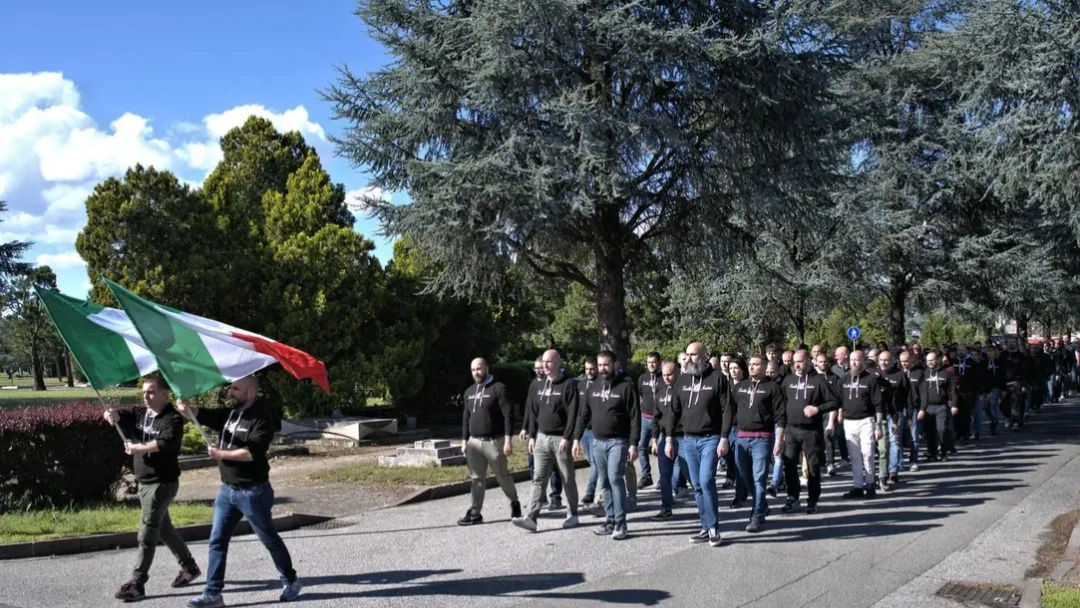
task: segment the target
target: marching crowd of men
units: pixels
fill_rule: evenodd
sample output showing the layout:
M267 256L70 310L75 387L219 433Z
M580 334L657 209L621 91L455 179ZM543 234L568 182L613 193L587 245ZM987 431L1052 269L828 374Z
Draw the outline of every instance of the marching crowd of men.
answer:
M658 353L648 353L646 372L636 379L629 377L614 352L603 351L585 364L583 377L571 377L563 367L560 353L551 349L536 360L519 436L527 440L533 481L530 499L523 510L507 466L515 430L514 404L482 358L471 362L473 384L464 392L463 445L472 484L472 504L458 525L480 524L489 466L510 503L512 524L536 532L541 509L560 510L565 493L567 513L562 528L577 528L582 510L605 519L593 532L619 540L627 537L627 513L636 508L637 492L655 485L650 454L656 457L656 481L662 506L653 521L671 519L673 505L691 491L702 525L689 541L722 545L719 527L718 473L725 474L721 487L735 489L730 509L751 506L746 532L759 533L771 512L767 498L786 492L782 513L799 510L806 485L805 513L817 513L823 473L834 477L842 464L850 463L852 484L843 499L870 499L897 486L902 468L917 473L920 461L947 461L961 442L981 439L988 418L990 434L1022 430L1027 416L1077 390L1080 338L1070 344L1058 339L1030 347L1027 343L955 345L941 351L925 350L920 345L837 347L830 358L820 344L781 353L770 344L763 356L724 355L711 358L702 343L691 343L676 361L664 361ZM590 464L590 479L579 499L574 460L584 456Z

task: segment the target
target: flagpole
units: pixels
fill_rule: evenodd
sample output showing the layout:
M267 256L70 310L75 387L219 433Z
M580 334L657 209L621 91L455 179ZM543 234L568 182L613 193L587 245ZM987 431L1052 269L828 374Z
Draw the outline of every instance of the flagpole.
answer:
M193 423L199 432L202 437L208 448L213 446L213 445L208 438L202 427L191 413L189 409L185 407L184 410L184 416Z
M95 393L105 410L109 410L113 409L106 403L98 389L91 384L91 386ZM122 440L125 445L130 441L125 435L120 427L119 421L118 419L116 424L112 425L115 428Z

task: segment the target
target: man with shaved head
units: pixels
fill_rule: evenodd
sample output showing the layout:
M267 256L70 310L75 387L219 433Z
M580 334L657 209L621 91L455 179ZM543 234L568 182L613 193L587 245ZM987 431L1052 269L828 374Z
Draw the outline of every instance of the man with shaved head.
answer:
M521 518L521 509L514 483L508 470L507 457L512 454L513 408L507 396L505 386L490 375L486 361L480 357L471 362L471 373L474 384L464 392L463 437L461 448L466 457L471 485L471 507L457 523L461 525L472 525L484 522L481 513L485 496L488 468L490 467L506 497L510 500L512 518Z
M279 601L292 601L298 598L302 586L293 567L290 553L274 526L271 511L274 500L274 491L270 483L267 453L274 435L274 423L270 406L259 394L259 383L253 375L232 382L228 390L229 409L202 409L178 401L176 407L182 414L189 411L199 423L219 433L219 444L208 448L209 456L217 461L222 484L214 504L214 516L208 547L207 579L203 594L189 601L188 605L194 608L209 608L224 606L222 595L228 548L234 530L242 518L247 520L266 549L279 573L283 588Z
M882 438L885 415L885 397L883 388L877 376L865 370L865 354L860 350L855 350L850 357L850 370L841 378L840 395L841 411L849 453L851 457L853 488L842 496L846 499L861 498L873 498L876 494L874 450L877 441Z
M687 361L676 383L676 390L671 402L670 416L664 415L665 444L657 449L664 449L668 459L676 459L676 448L681 462L685 462L699 514L701 530L690 538L691 543L707 543L718 548L722 543L718 519L718 499L716 483L717 460L727 454L730 448L727 436L732 422L729 407L730 392L727 378L708 363L708 354L702 343L694 342L686 348ZM676 439L681 431L683 439Z
M568 376L562 366L561 355L555 350L547 350L542 357L545 381L538 393L530 395L530 409L528 413L529 450L534 456L533 490L528 509L524 517L512 518L514 525L533 532L537 531L537 521L548 478L556 465L564 478L569 512L563 524L563 528L572 528L578 525L578 498L574 459L571 453L571 447L579 417L579 395L577 382Z

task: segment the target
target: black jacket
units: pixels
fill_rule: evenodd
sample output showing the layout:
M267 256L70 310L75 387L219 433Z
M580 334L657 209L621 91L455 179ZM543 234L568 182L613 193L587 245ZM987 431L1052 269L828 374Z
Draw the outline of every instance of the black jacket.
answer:
M774 433L777 427L787 428L787 409L784 391L778 383L764 379L758 380L747 378L737 383L732 390L733 414L738 431L762 433Z
M904 414L909 414L914 410L912 386L906 372L896 367L892 372L878 375L887 388L886 407L889 416L894 417Z
M860 420L872 417L885 417L885 397L882 385L878 380L878 376L865 370L856 376L849 370L842 378L839 386L841 403L843 414L845 420Z
M800 427L821 427L825 414L837 409L839 404L835 394L829 385L826 376L818 374L810 374L802 376L791 374L784 378L782 387L786 398L788 425ZM819 408L819 414L812 418L805 417L804 408L811 405Z
M563 374L556 380L546 380L541 384L537 392L530 394L530 408L527 414L529 421L528 434L535 439L540 431L549 436L560 436L564 439L570 440L576 436L576 428L579 418L579 399L578 382Z
M1007 377L1007 364L1003 364L1000 358L991 360L989 358L981 362L981 366L983 377L982 386L987 393L994 389L1002 390L1006 387Z
M159 415L151 416L152 412L149 408L140 406L129 410L119 411L119 424L126 437L134 443L157 443L158 452L135 455L133 469L136 482L145 484L177 482L181 474L178 462L182 441L185 418L168 403Z
M640 406L642 415L647 416L653 416L656 409L655 401L656 395L665 385L662 375L659 371L656 373L646 372L641 375L638 380L638 392L640 396Z
M581 398L580 418L575 439L580 439L585 429L591 427L597 439L628 439L631 446L636 446L640 438L641 422L639 400L634 382L619 371L613 378L607 379L601 377L592 382Z
M225 450L248 449L253 461L247 462L227 460L219 460L218 465L222 483L247 487L251 487L268 481L269 467L267 456L274 434L273 407L262 398L258 398L251 406L243 410L231 409L200 409L197 418L198 422L218 432L220 437L218 447Z
M665 431L673 435L680 426L684 435L695 436L705 436L718 435L726 438L731 427L732 419L729 402L730 394L728 379L708 364L700 375L681 374L676 381L676 393L672 403L672 414L667 420Z
M505 386L489 375L485 383L472 385L464 393L464 406L462 426L462 436L464 440L474 437L486 439L499 439L513 435L513 407L507 397Z
M982 386L985 380L980 363L970 358L959 361L953 368L955 375L956 385L957 392L968 395L982 394L986 392Z
M920 399L923 409L927 407L944 405L956 408L957 398L954 377L941 367L934 371L926 369L918 387Z
M676 386L669 386L665 383L657 390L656 401L656 409L650 424L649 431L652 439L658 439L661 433L665 431L665 419L672 416L672 406L676 393ZM673 436L680 437L684 434L681 424L673 431Z

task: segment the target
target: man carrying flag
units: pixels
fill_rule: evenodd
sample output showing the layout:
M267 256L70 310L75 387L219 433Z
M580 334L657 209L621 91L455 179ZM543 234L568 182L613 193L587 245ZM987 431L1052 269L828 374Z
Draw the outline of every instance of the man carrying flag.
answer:
M275 431L272 409L258 394L259 385L252 373L278 363L294 377L313 379L324 391L330 392L325 366L309 354L268 338L145 300L104 278L147 349L153 354L160 370L178 397L177 410L219 433L219 442L207 451L217 461L222 482L216 501L210 540L206 586L202 595L187 602L193 608L216 608L225 606L221 594L224 587L225 562L232 533L241 519L245 517L270 554L283 584L280 601L297 600L301 589L288 549L274 528L271 513L275 493L269 481L267 453ZM202 410L183 401L211 390L229 382L228 398L232 406L229 410Z
M253 375L232 383L227 391L231 409L201 409L196 406L177 402L177 409L194 417L197 422L219 432L219 445L209 448L210 457L217 460L222 484L215 502L214 518L209 543L207 582L202 595L189 601L188 606L195 608L217 608L225 606L222 597L227 552L233 531L242 518L246 518L257 536L268 551L280 575L283 587L279 601L292 601L297 599L302 586L293 567L291 555L274 526L271 513L275 493L269 481L269 466L267 452L274 435L272 414L266 400L258 396L258 382Z
M179 563L181 570L172 583L173 588L188 586L201 573L189 549L172 524L168 509L178 491L180 472L178 460L183 433L184 419L168 401L168 389L162 378L154 376L146 378L142 385L142 394L145 407L124 411L109 409L104 412L105 420L112 426L118 425L127 430L126 437L130 438L125 447L126 454L134 456L134 472L142 511L138 537L139 546L131 580L120 588L114 597L126 601L136 601L145 598L144 588L159 540L167 546Z

